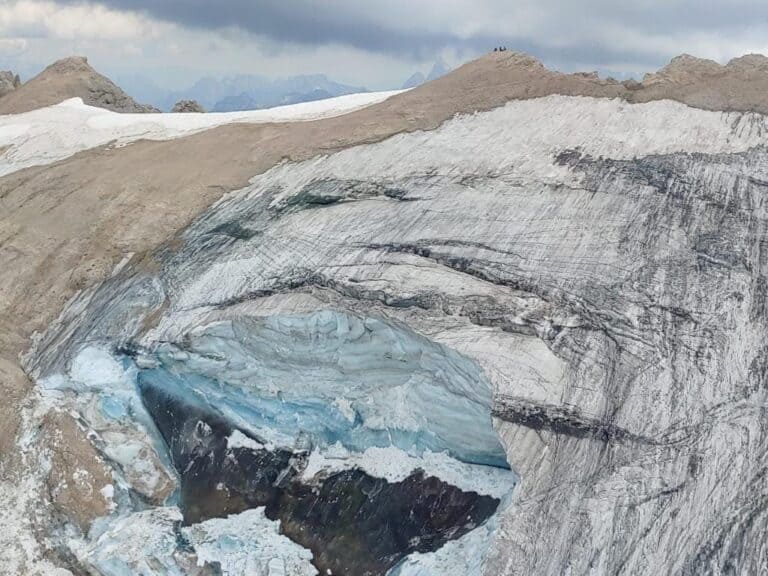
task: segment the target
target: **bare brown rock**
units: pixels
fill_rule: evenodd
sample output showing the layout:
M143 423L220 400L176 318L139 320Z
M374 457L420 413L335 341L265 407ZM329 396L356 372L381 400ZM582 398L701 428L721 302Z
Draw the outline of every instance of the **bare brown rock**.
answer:
M735 58L728 62L725 68L741 71L748 74L753 73L768 73L768 57L760 54L749 54L736 58Z
M687 54L683 54L672 59L670 63L656 73L646 74L642 83L644 87L650 87L659 84L691 84L706 78L720 75L725 73L724 67L712 60L698 58Z
M52 505L56 511L77 524L83 533L87 532L93 520L109 513L111 501L105 488L112 485L111 473L89 441L85 438L77 424L70 415L53 411L46 416L41 429L50 457L51 468L46 483Z
M622 96L631 102L645 102L662 99L676 100L693 107L711 110L734 111L751 111L768 114L768 60L764 56L751 54L735 59L723 66L714 61L701 59L686 55L676 57L665 67L655 74L646 75L639 89L634 91L631 96Z
M0 101L0 114L20 113L55 104L70 98L79 97L87 104L119 112L158 112L155 108L137 103L109 79L95 71L88 63L86 58L76 56L60 60L51 65L36 76L5 95Z

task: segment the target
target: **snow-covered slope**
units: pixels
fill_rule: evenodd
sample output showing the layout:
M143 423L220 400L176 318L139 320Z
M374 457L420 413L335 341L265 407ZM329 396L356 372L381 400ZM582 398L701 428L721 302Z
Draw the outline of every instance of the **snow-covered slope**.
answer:
M78 413L115 469L115 510L89 533L63 541L89 569L101 568L108 550L136 550L130 518L152 523L152 515L135 506L136 493L151 502L153 483L136 483L143 476L173 475L181 490L162 503L172 517L180 511L205 534L157 553L180 570L184 554L213 555L224 565L248 557L263 562L263 549L251 550L242 534L211 551L212 536L237 524L199 515L225 516L232 503L246 502L242 529L268 534L279 517L283 534L311 550L315 568L336 567L323 552L345 541L344 558L377 574L647 574L758 573L766 563L765 379L768 211L764 205L768 170L766 118L759 114L707 112L668 101L639 104L583 97L549 96L451 120L435 131L410 133L299 163L284 163L252 179L251 186L226 196L147 262L139 256L125 263L103 284L81 293L25 359L48 403ZM427 539L421 506L437 492L445 505L468 506L474 516ZM254 458L263 470L279 469L272 485L284 491L265 505L240 483ZM350 494L356 502L355 533L329 531ZM272 535L263 548L300 564L307 553ZM380 552L388 540L376 513L384 508L390 517L406 545ZM156 524L162 547L173 541L173 522ZM406 502L413 508L392 512L385 503ZM324 511L323 522L314 523L308 509Z
M311 102L273 108L240 112L185 114L178 113L150 114L113 112L102 108L85 105L80 98L73 98L56 105L20 114L0 115L0 176L31 166L47 164L67 157L79 151L111 143L120 146L140 139L163 140L176 138L218 126L237 122L254 123L307 121L344 114L383 101L401 91L353 94Z

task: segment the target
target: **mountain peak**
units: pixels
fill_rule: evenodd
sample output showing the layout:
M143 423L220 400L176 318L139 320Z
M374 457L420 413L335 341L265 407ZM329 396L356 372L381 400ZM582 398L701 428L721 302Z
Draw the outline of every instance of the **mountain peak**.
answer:
M96 72L88 63L87 57L83 56L71 56L56 61L45 68L44 73L50 74L55 73L62 74L80 72Z
M655 84L668 83L688 83L700 80L705 77L719 75L724 72L724 66L713 60L696 57L689 54L682 54L675 57L664 67L655 73L646 74L643 80L644 86L651 86Z
M442 59L438 59L433 64L429 72L426 76L420 71L418 71L413 74L403 83L402 88L404 89L408 89L416 87L426 82L429 82L437 79L445 75L451 71L450 67L446 65Z
M56 104L67 99L78 97L86 104L119 112L157 112L153 107L139 104L109 79L92 68L85 56L70 56L56 61L30 80L4 96L0 100L0 114L21 113Z
M450 71L450 69L445 63L442 59L438 59L433 65L429 73L426 78L426 81L434 80L444 75Z
M761 54L751 53L740 57L734 58L727 63L726 68L728 68L745 71L750 71L768 72L768 57Z
M484 57L500 63L517 68L525 68L546 70L544 64L536 58L522 51L510 50L495 52L490 52Z
M402 88L407 89L413 88L422 84L426 81L424 74L420 71L418 71L413 74L403 83Z

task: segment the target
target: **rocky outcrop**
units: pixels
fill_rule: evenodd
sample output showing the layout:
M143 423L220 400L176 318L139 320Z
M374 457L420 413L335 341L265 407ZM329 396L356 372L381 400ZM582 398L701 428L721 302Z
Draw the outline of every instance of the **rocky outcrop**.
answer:
M160 111L151 106L138 104L113 82L93 69L85 57L76 56L60 60L49 66L39 74L6 95L0 102L0 114L20 113L55 104L70 98L79 97L88 105L100 107L119 112L141 113Z
M171 113L204 113L205 109L195 100L181 100L173 106Z
M18 88L21 84L19 76L10 71L0 71L0 98Z

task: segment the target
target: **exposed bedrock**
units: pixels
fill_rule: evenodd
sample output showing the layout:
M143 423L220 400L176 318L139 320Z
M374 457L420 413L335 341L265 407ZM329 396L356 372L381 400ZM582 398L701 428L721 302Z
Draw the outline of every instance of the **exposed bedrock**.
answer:
M139 379L171 374L176 385L191 386L249 441L288 450L292 456L276 452L280 469L308 446L323 448L322 489L340 472L328 463L338 440L347 467L375 476L362 456L370 447L398 450L427 468L435 454L445 454L459 465L499 470L505 458L522 479L510 498L487 488L484 494L501 500L480 553L463 564L464 574L752 574L767 565L765 376L768 156L762 115L708 113L668 102L632 106L623 102L559 97L515 103L497 111L454 120L432 133L415 133L299 163L285 163L254 179L248 188L227 196L150 259L135 257L103 284L81 294L27 357L27 367L42 383L67 372L86 346L98 345L131 356ZM449 574L439 555L473 541L477 528L419 560L435 574ZM88 394L105 394L103 387L84 388L58 381L75 408ZM437 477L464 493L472 491L442 467ZM406 479L390 477L390 489Z
M436 551L447 541L459 538L484 522L494 513L499 503L499 499L463 491L421 471L411 473L401 481L390 482L354 468L332 473L319 480L303 479L301 474L307 467L308 452L261 447L254 442L229 447L234 428L212 408L196 406L189 393L180 398L178 387L168 388L168 383L154 385L150 376L140 383L143 400L171 451L172 460L181 480L181 506L186 524L193 524L238 513L251 508L264 507L267 518L280 521L281 533L314 552L313 563L321 574L330 569L333 574L382 575L410 553Z

